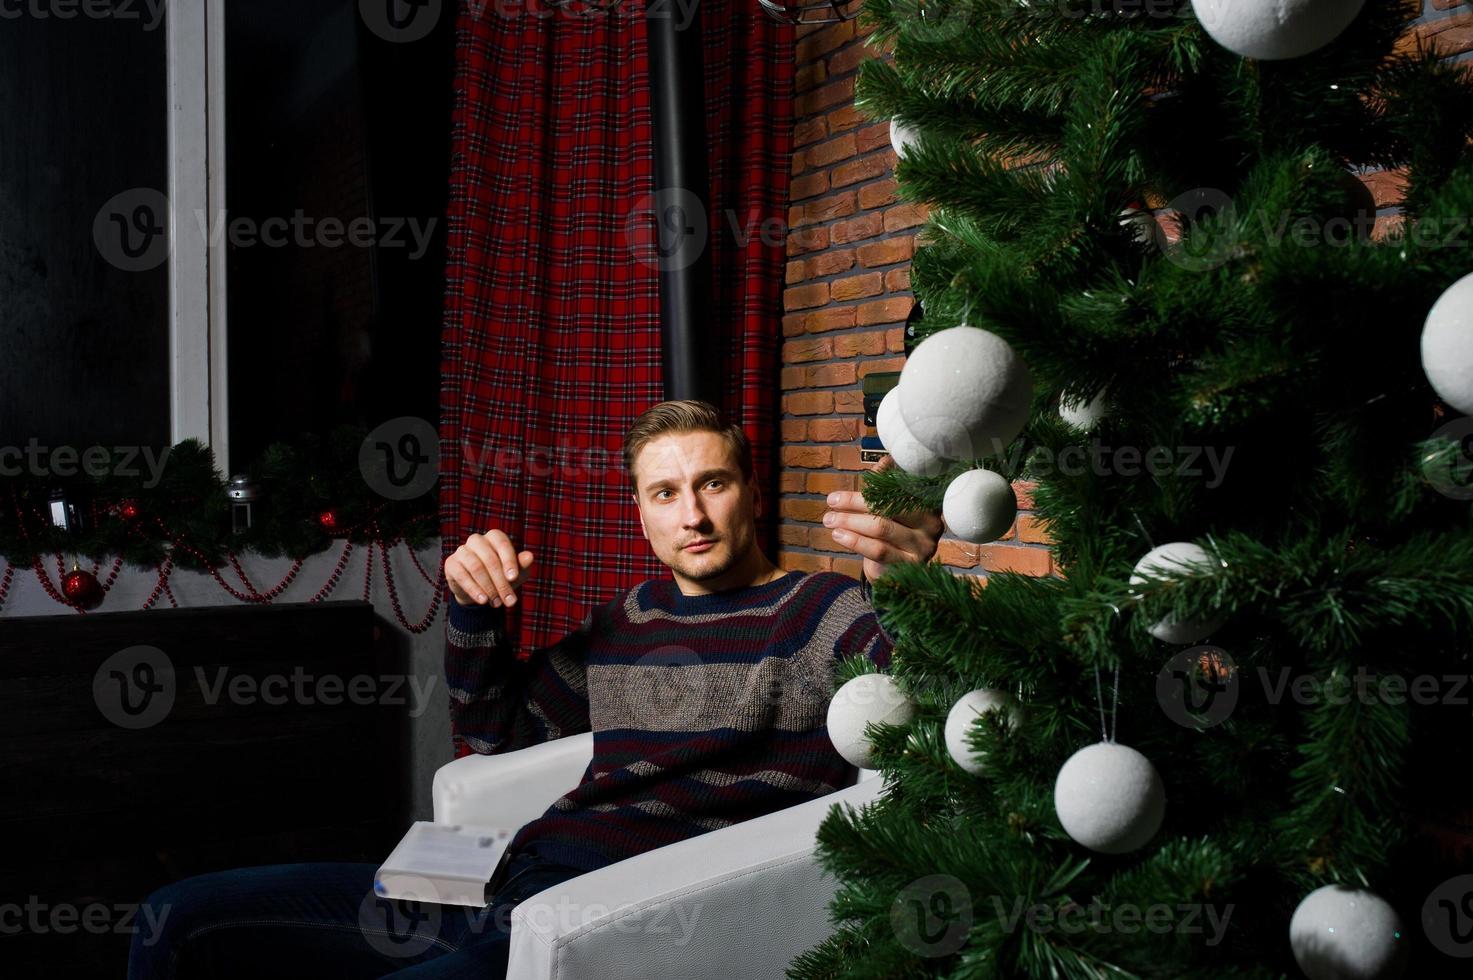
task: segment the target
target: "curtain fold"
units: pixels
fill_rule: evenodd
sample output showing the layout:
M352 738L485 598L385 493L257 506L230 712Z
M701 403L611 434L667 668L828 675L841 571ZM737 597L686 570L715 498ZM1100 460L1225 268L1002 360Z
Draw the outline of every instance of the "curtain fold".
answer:
M441 398L441 528L447 557L471 533L503 528L517 547L535 552L534 580L507 620L523 651L547 645L577 625L589 608L643 579L670 575L644 541L619 450L632 418L663 398L657 272L652 250L654 217L636 208L654 190L647 59L642 5L583 16L546 7L517 7L510 16L487 4L467 3L457 23ZM792 105L792 29L767 19L753 0L710 0L702 6L709 160L712 186L713 307L708 321L722 355L723 408L750 436L765 503L757 540L770 556L775 552L781 300L785 254L780 228L786 211Z

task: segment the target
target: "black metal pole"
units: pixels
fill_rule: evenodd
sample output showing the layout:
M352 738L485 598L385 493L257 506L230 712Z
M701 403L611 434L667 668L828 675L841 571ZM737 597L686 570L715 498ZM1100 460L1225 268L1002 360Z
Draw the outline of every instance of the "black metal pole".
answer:
M699 398L720 405L720 375L712 334L710 239L718 229L710 219L710 196L705 125L704 80L700 5L698 0L687 8L677 3L647 5L646 21L654 156L654 192L657 233L665 399Z

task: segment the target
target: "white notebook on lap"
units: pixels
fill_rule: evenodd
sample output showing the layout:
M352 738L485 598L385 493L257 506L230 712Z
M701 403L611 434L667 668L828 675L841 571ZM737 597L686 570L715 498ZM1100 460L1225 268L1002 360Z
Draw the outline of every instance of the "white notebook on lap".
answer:
M430 821L416 821L375 874L374 890L378 896L393 899L481 907L489 902L488 885L500 871L516 829L495 828L460 824L437 824Z

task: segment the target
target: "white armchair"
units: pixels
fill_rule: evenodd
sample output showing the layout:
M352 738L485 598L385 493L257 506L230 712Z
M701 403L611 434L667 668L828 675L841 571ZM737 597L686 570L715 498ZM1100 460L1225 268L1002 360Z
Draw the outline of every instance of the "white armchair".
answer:
M839 884L820 869L815 858L817 828L832 806L842 801L856 807L878 798L884 786L876 771L860 769L855 783L835 793L638 855L557 884L527 898L513 911L508 980L643 980L700 978L704 980L781 978L792 959L832 933L827 907ZM592 757L593 733L582 733L510 753L466 756L439 768L432 783L435 822L518 827L541 815L553 801L576 786Z

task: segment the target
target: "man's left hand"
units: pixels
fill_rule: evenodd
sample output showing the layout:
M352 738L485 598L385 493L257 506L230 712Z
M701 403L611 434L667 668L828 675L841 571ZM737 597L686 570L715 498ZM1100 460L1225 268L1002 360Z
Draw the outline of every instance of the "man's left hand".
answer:
M823 517L824 525L830 529L835 542L863 556L863 572L867 580L874 581L883 574L887 565L900 562L928 562L936 553L944 525L941 515L933 511L908 512L893 519L872 515L860 491L835 491L828 495L829 509ZM872 469L877 473L896 466L890 455L886 453Z

